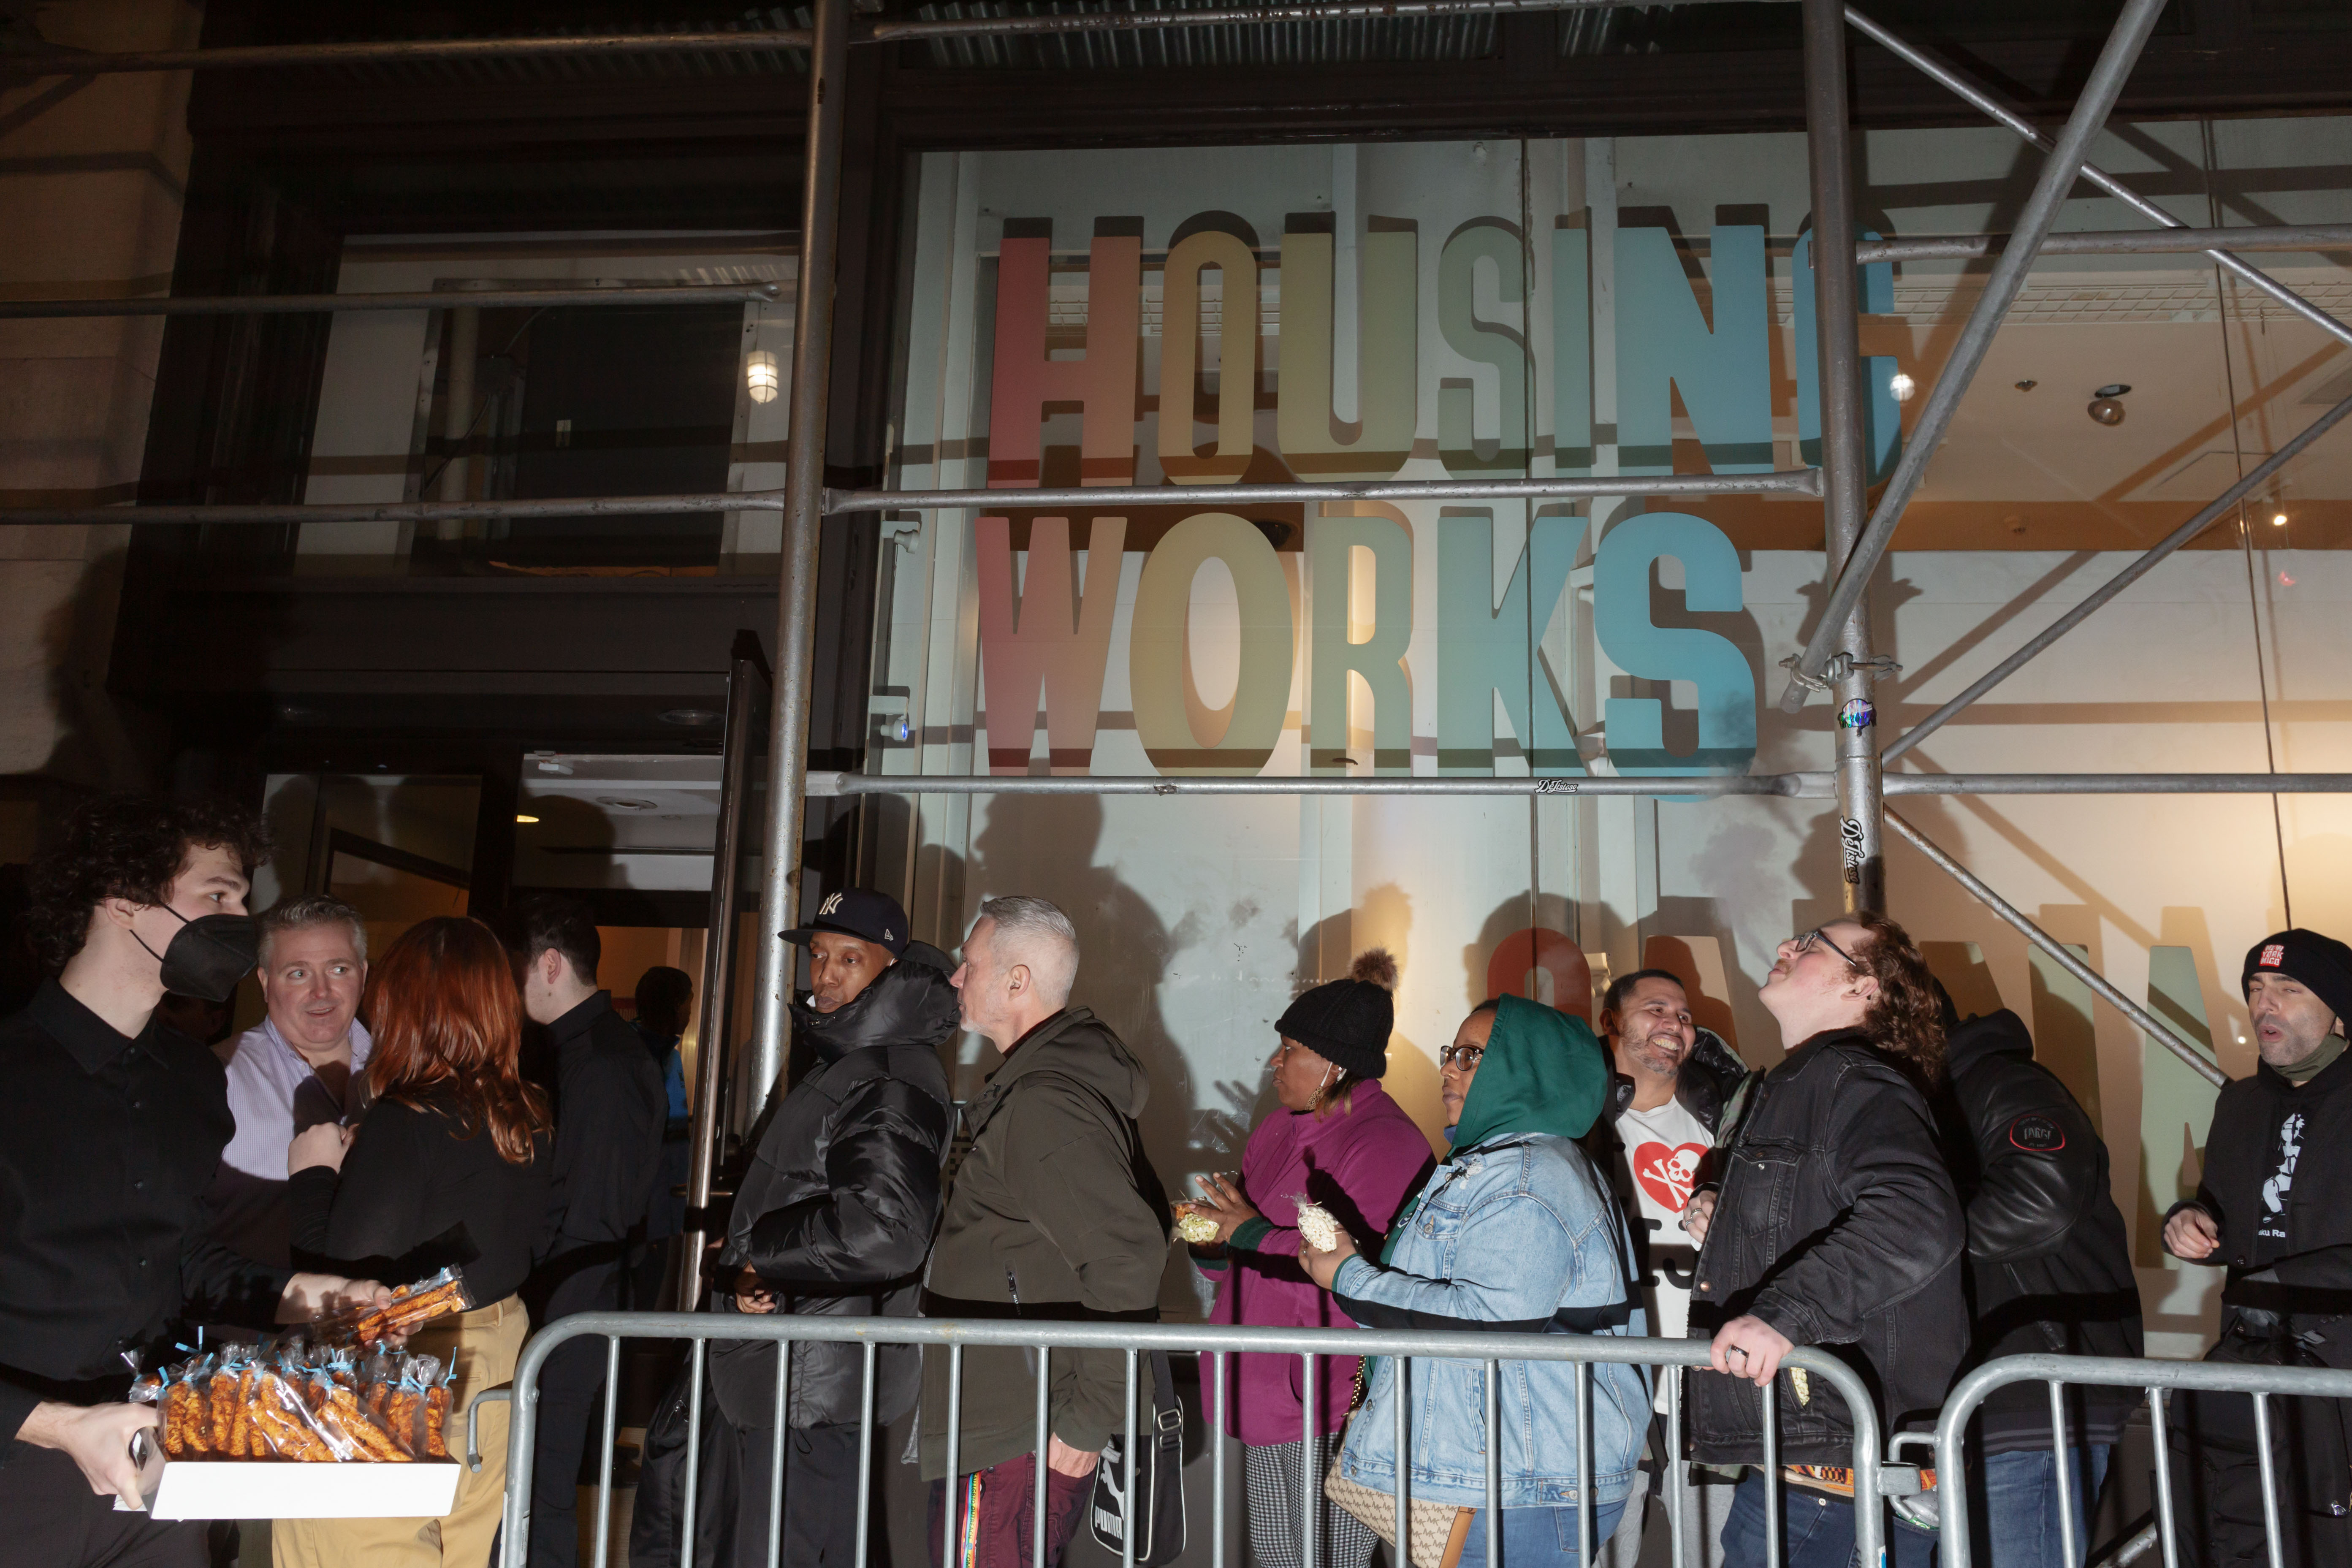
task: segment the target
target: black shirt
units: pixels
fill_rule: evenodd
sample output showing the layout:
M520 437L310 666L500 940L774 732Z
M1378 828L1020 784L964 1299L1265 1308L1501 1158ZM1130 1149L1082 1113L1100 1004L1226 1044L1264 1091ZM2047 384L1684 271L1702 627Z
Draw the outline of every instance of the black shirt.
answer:
M445 1267L460 1267L476 1306L487 1306L516 1293L525 1279L546 1201L551 1163L547 1133L535 1136L531 1161L520 1166L503 1159L488 1130L478 1129L455 1104L429 1103L425 1110L389 1098L370 1106L347 1151L341 1173L322 1165L295 1173L289 1184L295 1248L321 1256L341 1272L397 1285L421 1279Z
M2293 1329L2320 1335L2315 1352L2330 1367L2352 1366L2352 1144L2343 1134L2352 1123L2352 1053L2345 1054L2299 1088L2267 1064L2223 1086L2214 1106L2196 1204L2215 1219L2221 1244L2205 1263L2228 1268L2221 1300L2225 1309L2253 1309L2303 1319ZM2225 1310L2225 1329L2235 1317Z
M544 1323L569 1312L617 1307L623 1260L645 1237L659 1177L667 1100L660 1070L637 1031L613 1009L609 991L600 991L547 1026L559 1069L553 1179L538 1252L540 1266L529 1291L534 1321Z
M124 1353L149 1351L185 1308L214 1321L266 1326L272 1321L289 1273L244 1259L211 1240L203 1198L233 1130L222 1066L207 1048L152 1019L135 1040L125 1037L53 981L44 984L26 1008L0 1024L0 1439L12 1438L35 1405L47 1398L89 1405L122 1397L131 1375Z

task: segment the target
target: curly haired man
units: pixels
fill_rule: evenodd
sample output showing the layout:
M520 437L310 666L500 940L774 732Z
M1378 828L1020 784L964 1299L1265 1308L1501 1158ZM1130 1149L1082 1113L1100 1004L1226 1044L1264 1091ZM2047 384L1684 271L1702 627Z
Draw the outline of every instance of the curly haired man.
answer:
M1786 1468L1780 1500L1787 1568L1843 1568L1853 1553L1853 1417L1834 1387L1781 1366L1795 1345L1819 1346L1850 1363L1878 1395L1883 1433L1931 1426L1970 1339L1962 1284L1963 1213L1925 1091L1941 1077L1945 1037L1938 995L1924 961L1902 927L1876 913L1851 915L1781 942L1759 996L1779 1024L1789 1055L1727 1111L1719 1145L1721 1189L1693 1195L1685 1226L1701 1245L1691 1306L1694 1332L1712 1332L1712 1372L1693 1374L1689 1401L1698 1458L1708 1463L1754 1466L1763 1458L1763 1386L1776 1384L1778 1456ZM1736 1568L1766 1563L1766 1500L1760 1474L1751 1471L1739 1484L1722 1534L1727 1563ZM1934 1534L1898 1521L1888 1540L1888 1561L1901 1568L1929 1562Z
M0 1249L12 1282L0 1295L0 1511L13 1561L142 1568L201 1568L207 1557L202 1522L165 1524L113 1507L117 1495L137 1506L141 1481L131 1442L158 1421L154 1407L123 1402L132 1372L184 1311L254 1326L306 1320L334 1298L390 1299L381 1285L262 1266L212 1241L203 1198L234 1129L222 1065L209 1050L155 1016L166 991L221 1001L256 963L255 924L245 913L250 872L268 848L258 823L236 809L158 798L110 795L85 804L31 871L27 929L50 975L24 1010L0 1025Z

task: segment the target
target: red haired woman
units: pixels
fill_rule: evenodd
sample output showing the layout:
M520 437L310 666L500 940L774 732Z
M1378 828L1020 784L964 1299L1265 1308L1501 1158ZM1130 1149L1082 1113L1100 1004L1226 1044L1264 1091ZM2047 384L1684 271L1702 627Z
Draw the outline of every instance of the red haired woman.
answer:
M455 1362L451 1431L475 1392L509 1383L530 1325L516 1293L530 1266L532 1245L547 1208L551 1121L543 1095L519 1075L521 1007L507 953L489 928L472 918L431 918L406 931L373 966L363 1012L375 1042L366 1072L373 1102L355 1131L324 1124L298 1134L289 1151L293 1245L298 1253L369 1261L362 1272L392 1282L419 1279L446 1266L460 1267L478 1309L427 1327L408 1349ZM480 1564L489 1558L505 1481L506 1406L487 1406L481 1420L482 1472L461 1476L452 1513L439 1520L278 1521L272 1534L278 1568L320 1568L353 1562Z

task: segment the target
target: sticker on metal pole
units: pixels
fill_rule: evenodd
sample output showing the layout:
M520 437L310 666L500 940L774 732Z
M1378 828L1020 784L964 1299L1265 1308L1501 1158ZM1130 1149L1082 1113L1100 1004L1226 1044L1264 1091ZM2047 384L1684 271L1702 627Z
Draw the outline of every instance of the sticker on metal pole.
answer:
M1844 880L1851 884L1858 884L1866 858L1866 839L1864 823L1853 817L1842 817L1839 825L1844 871Z
M1848 700L1839 710L1836 717L1838 726L1843 729L1857 730L1874 727L1875 721L1874 708L1869 700L1858 698Z

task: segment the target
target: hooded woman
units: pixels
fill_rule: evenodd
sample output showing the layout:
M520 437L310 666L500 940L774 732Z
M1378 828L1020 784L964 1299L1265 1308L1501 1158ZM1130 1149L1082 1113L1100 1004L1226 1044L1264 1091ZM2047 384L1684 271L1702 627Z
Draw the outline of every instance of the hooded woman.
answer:
M1609 1061L1586 1023L1534 1002L1507 995L1473 1011L1441 1058L1441 1094L1453 1124L1452 1150L1392 1228L1379 1262L1359 1253L1344 1230L1334 1251L1304 1254L1305 1268L1356 1321L1375 1328L1436 1328L1642 1336L1646 1325L1628 1293L1632 1246L1607 1181L1575 1142L1599 1116L1607 1089ZM1575 1366L1560 1360L1499 1363L1501 1562L1510 1568L1563 1568L1580 1562L1580 1508L1589 1504L1593 1542L1609 1539L1631 1489L1651 1409L1647 1373L1633 1364L1591 1365L1590 1497L1580 1496ZM1456 1510L1450 1561L1483 1563L1487 1531L1485 1363L1423 1358L1412 1360L1411 1500ZM1393 1445L1399 1362L1381 1360L1335 1472L1357 1486L1394 1496L1400 1458Z
M1301 1268L1297 1215L1302 1194L1369 1238L1380 1236L1431 1164L1428 1140L1381 1087L1393 1021L1394 960L1382 949L1360 954L1349 974L1297 996L1276 1024L1279 1043L1268 1063L1279 1109L1260 1122L1248 1140L1239 1177L1202 1176L1203 1202L1188 1205L1194 1215L1217 1223L1217 1241L1195 1249L1196 1261L1220 1279L1212 1322L1286 1327L1352 1327L1354 1322ZM1318 1357L1316 1453L1305 1456L1300 1367L1295 1355L1239 1355L1223 1421L1244 1445L1251 1550L1263 1568L1295 1568L1300 1560L1302 1458L1318 1477L1327 1468L1352 1401L1359 1357ZM1330 1508L1318 1517L1318 1538L1329 1568L1364 1568L1376 1537L1355 1518Z

